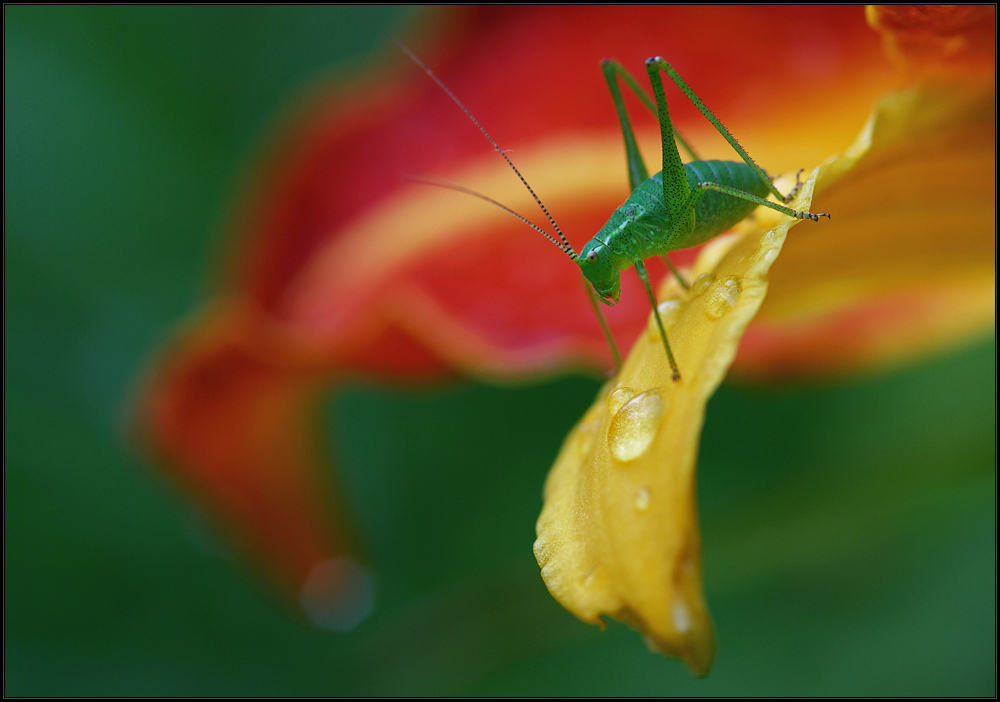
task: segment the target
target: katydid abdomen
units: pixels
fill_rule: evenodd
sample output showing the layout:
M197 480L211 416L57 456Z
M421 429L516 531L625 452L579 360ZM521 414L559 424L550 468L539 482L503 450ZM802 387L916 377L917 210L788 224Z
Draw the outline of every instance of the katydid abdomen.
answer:
M706 184L727 188L762 199L769 194L768 184L746 163L713 160L709 161L693 161L683 165L688 191L698 199L693 207L682 208L682 222L675 219L678 208L674 207L674 215L665 199L661 171L639 184L621 207L614 211L608 221L583 248L577 261L601 301L610 306L618 302L620 291L620 272L634 265L642 278L644 271L641 264L645 259L702 243L728 230L751 213L759 204L748 199L705 188Z
M714 191L706 191L696 205L694 227L685 235L675 231L664 199L661 173L658 172L643 182L635 189L622 206L616 209L594 239L608 246L614 254L616 269L623 270L639 260L700 244L726 231L745 218L757 207L756 203ZM712 160L685 163L684 169L690 190L694 192L698 184L707 182L731 187L762 197L767 197L768 189L753 170L744 163Z

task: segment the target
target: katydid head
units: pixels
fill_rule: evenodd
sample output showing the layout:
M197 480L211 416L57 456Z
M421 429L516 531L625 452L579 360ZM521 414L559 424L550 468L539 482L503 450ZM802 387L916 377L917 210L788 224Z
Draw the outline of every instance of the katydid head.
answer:
M487 196L456 184L434 178L409 176L411 179L466 193L497 206L538 232L554 244L581 267L585 277L589 280L601 301L608 305L617 303L620 295L619 272L613 264L610 250L601 243L599 248L592 242L584 250L583 255L577 254L544 204L504 151L466 107L430 68L425 65L411 50L390 34L390 38L421 68L468 117L517 176L536 202L555 231L555 237L508 207ZM598 306L594 304L594 309L614 357L617 369L621 367L621 358L610 331Z
M620 273L613 262L611 251L605 243L595 238L585 245L576 260L582 271L585 278L591 283L601 302L610 306L618 302L620 294Z

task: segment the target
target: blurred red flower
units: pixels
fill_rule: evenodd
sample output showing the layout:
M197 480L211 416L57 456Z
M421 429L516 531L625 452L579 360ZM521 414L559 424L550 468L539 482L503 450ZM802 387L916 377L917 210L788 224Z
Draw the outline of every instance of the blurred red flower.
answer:
M300 595L315 622L346 628L365 606L365 575L350 558L352 545L318 451L316 399L345 375L423 382L459 374L523 379L580 368L605 373L611 360L573 264L540 236L480 200L406 181L402 173L432 174L489 195L534 219L534 205L485 140L437 86L390 45L378 68L350 76L296 109L251 180L230 235L233 251L225 284L219 294L159 356L144 382L135 414L141 438L286 588ZM852 144L878 95L946 62L967 77L991 70L992 34L982 39L983 9L935 34L943 18L869 13L909 75L892 68L861 9L840 7L529 7L486 7L448 13L429 36L405 38L505 147L578 249L627 195L624 149L598 61L614 56L636 74L646 56L664 54L769 173L817 165ZM858 236L887 231L891 244L818 229L791 236L772 275L770 297L746 337L734 369L748 377L807 376L869 367L974 334L992 323L979 288L994 269L993 229L977 219L947 240L949 256L935 256L936 239L893 229L891 218L866 227L858 215ZM628 342L645 329L649 307L636 279L626 275L620 302L608 318L617 339ZM726 146L688 103L670 97L675 124L710 157L731 158ZM922 204L916 218L954 217L954 188L902 188L901 208ZM641 139L658 144L655 120L631 102ZM957 138L945 145L958 167L969 164ZM982 153L985 130L977 121L965 131ZM835 190L815 207L839 216ZM988 173L975 190L993 192ZM948 301L948 315L927 300ZM691 262L696 252L680 252L679 263Z

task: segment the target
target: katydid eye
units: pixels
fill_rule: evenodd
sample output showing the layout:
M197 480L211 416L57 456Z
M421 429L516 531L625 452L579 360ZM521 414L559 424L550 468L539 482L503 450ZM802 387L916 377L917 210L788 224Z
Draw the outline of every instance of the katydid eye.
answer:
M596 251L590 251L586 257L588 263L593 264L597 262L599 257Z

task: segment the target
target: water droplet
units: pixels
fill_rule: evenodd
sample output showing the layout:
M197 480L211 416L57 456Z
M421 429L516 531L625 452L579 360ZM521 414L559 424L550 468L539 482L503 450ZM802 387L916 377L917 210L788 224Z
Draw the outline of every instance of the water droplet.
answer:
M608 398L608 411L613 418L623 406L635 396L635 391L629 387L623 386L615 390Z
M768 247L775 247L779 242L782 236L782 234L776 229L769 230L761 237L760 242L761 246Z
M776 229L772 229L765 233L760 240L759 250L763 251L761 258L765 269L769 268L778 255L782 241L782 234Z
M674 602L672 610L673 621L676 631L681 634L685 634L690 630L692 622L690 613L684 602L679 599Z
M348 631L365 619L374 609L374 581L368 570L350 558L340 557L318 563L311 570L300 592L300 601L308 618L315 626L336 631Z
M659 389L652 389L636 396L623 406L612 419L608 432L609 447L614 458L621 462L627 462L639 458L648 448L659 430L660 422L665 410L666 402L661 395Z
M657 307L664 330L668 334L677 322L683 309L683 302L679 299L672 299L661 302ZM658 341L660 337L659 334L659 329L654 315L650 314L647 325L647 333L649 341Z
M648 509L650 502L650 494L647 488L642 487L637 490L635 502L635 508L639 511L645 511Z
M699 276L692 284L691 289L692 296L697 296L702 294L707 291L714 281L714 275L710 273L706 273Z
M712 286L706 297L704 310L707 316L712 319L719 319L735 306L740 292L739 280L734 276L729 276L715 282Z

